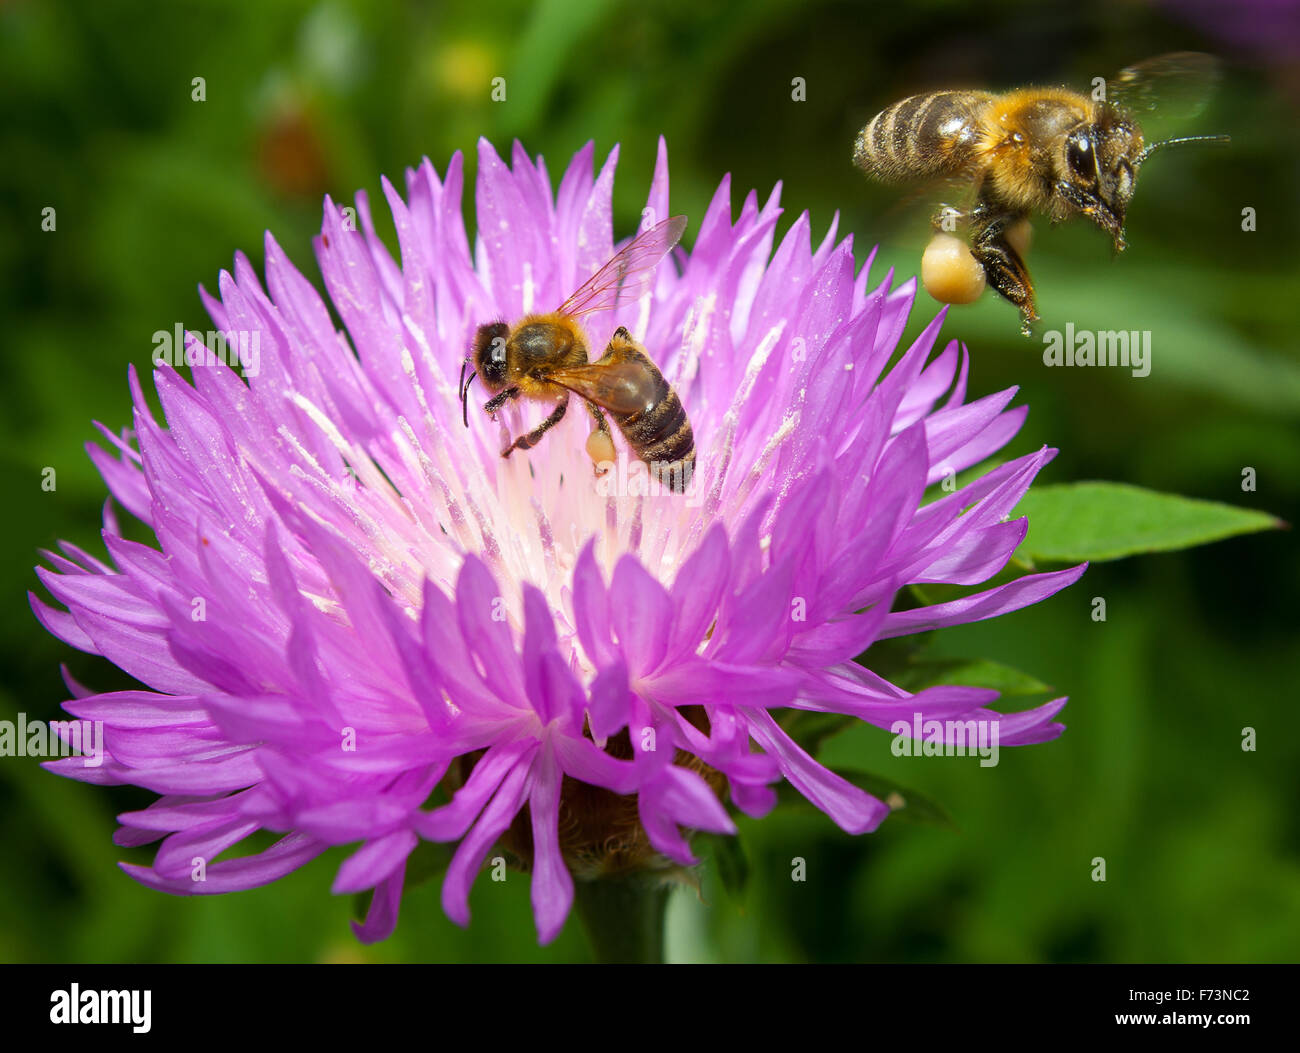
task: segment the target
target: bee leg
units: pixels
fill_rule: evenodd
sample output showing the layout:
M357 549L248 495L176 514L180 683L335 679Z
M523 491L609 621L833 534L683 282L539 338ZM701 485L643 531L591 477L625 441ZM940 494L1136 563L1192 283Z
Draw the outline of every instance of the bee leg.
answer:
M567 411L568 399L567 395L557 405L555 409L544 421L531 431L517 438L505 449L501 453L502 458L506 458L516 449L527 450L535 446L544 434L561 421Z
M931 231L936 234L941 232L952 233L956 231L958 227L970 218L969 213L951 205L943 204L937 210L931 220Z
M1123 252L1125 245L1123 225L1115 213L1094 196L1087 194L1068 182L1058 181L1054 186L1055 194L1068 203L1093 222L1102 230L1112 237L1115 252Z
M1032 281L1023 258L1007 239L1008 229L1022 217L1017 214L1004 214L990 218L977 217L971 248L972 254L984 269L989 285L999 294L1020 309L1022 334L1030 335L1032 322L1037 321Z
M518 388L511 387L503 390L494 396L485 403L483 408L489 415L494 414L507 401L514 398L518 398L520 393Z
M611 435L608 422L600 406L590 400L586 400L586 405L591 415L598 430L606 435Z
M615 460L616 455L608 422L602 409L594 402L586 399L586 405L594 421L596 429L588 439L587 448L593 460L593 468L595 476L600 477L608 472L608 467L602 468L602 464L607 465Z

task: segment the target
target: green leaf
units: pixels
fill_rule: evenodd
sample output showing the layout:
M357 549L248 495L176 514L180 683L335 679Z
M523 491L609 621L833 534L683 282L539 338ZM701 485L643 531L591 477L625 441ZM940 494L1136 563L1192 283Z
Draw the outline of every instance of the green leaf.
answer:
M1018 558L1049 562L1106 561L1141 553L1178 550L1238 535L1287 526L1284 522L1266 513L1213 502L1159 493L1119 483L1088 482L1035 488L1025 495L1013 516L1028 515L1029 533L1016 554Z
M936 685L957 685L994 689L1005 697L1050 694L1052 687L1015 668L983 659L939 658L926 659L919 655L926 641L905 637L899 639L911 641L911 646L882 648L877 655L877 644L858 659L861 664L904 690L914 693ZM858 716L803 710L786 710L779 719L782 728L805 751L816 758L827 740L860 722ZM897 644L894 639L883 644Z
M373 889L355 893L351 898L351 918L359 924L363 923L368 914L374 893Z
M742 901L747 886L749 875L749 862L740 839L739 835L723 835L701 832L696 834L695 840L699 847L712 859L725 892L734 901Z
M1015 696L1045 694L1052 690L1050 686L1015 668L983 659L916 659L906 668L895 674L891 679L894 684L912 693L935 685L959 685L995 689L1005 696Z
M432 842L421 840L408 856L404 884L407 889L424 883L439 875L448 867L456 846L448 843Z
M910 667L929 646L934 636L934 629L877 641L854 660L889 680L896 674Z
M842 778L887 804L891 809L891 815L907 821L940 826L956 832L959 828L941 805L922 794L881 776L856 770L831 766L830 770ZM819 810L792 786L787 782L781 782L777 788L779 806L805 810Z
M832 768L835 773L889 805L891 809L891 816L913 822L941 826L954 831L958 829L955 823L942 806L926 796L881 776L853 770Z
M847 714L817 712L802 710L788 710L778 719L782 729L803 749L811 755L816 756L825 741L835 735L859 722L859 718Z

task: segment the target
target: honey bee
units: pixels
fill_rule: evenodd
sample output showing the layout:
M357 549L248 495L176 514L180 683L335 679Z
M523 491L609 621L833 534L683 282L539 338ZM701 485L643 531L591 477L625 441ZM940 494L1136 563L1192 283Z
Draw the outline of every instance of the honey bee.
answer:
M1187 142L1228 142L1227 136L1189 136L1146 143L1138 116L1187 116L1199 109L1215 79L1218 62L1210 55L1186 52L1162 56L1123 70L1118 77L1088 95L1060 88L1027 88L1000 94L981 91L941 91L907 98L878 113L862 130L855 141L854 162L869 175L883 181L900 183L932 178L959 178L974 182L974 206L965 212L945 206L935 215L934 229L952 230L958 221L969 223L969 250L994 290L1020 309L1023 333L1038 319L1032 282L1017 243L1032 212L1045 213L1054 223L1081 213L1110 235L1116 253L1125 249L1124 223L1140 167L1155 151Z
M565 416L571 392L584 400L596 426L587 447L597 461L596 451L613 452L606 411L636 455L674 492L685 492L694 470L695 450L693 432L681 400L648 355L624 327L617 328L599 360L588 362L589 340L580 321L587 316L635 301L648 287L657 264L678 243L688 220L679 215L644 231L603 266L554 312L528 315L513 325L499 321L479 326L470 356L462 370L459 394L468 427L468 392L476 375L491 394L483 409L492 416L509 400L522 399L553 405L553 411L535 428L513 439L500 455L506 459L516 450L529 450ZM475 370L465 380L464 373L471 360Z

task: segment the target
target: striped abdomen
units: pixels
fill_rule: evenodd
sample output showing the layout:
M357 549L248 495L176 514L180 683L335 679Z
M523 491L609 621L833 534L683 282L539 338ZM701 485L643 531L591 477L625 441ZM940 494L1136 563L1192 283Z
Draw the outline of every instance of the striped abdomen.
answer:
M988 93L971 91L942 91L907 98L878 113L860 132L855 143L854 162L871 176L885 181L900 182L921 178L963 174L971 169L981 137L981 116L994 96Z
M693 434L687 415L680 399L651 360L629 339L617 348L617 357L623 361L634 363L648 374L650 394L647 408L628 413L611 412L611 416L637 456L651 468L651 475L674 491L685 492L694 470L695 452Z

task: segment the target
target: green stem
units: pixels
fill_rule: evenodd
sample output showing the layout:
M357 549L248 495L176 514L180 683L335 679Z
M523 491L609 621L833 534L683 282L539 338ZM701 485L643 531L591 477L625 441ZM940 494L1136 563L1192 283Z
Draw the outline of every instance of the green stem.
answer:
M600 963L624 963L661 964L664 959L664 926L669 886L642 874L576 882L575 907L590 940L596 961Z

